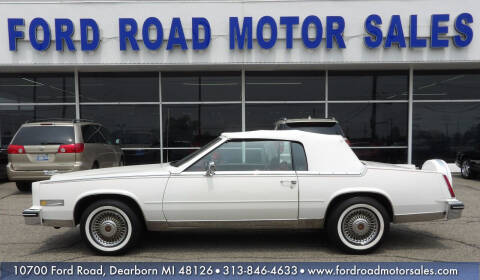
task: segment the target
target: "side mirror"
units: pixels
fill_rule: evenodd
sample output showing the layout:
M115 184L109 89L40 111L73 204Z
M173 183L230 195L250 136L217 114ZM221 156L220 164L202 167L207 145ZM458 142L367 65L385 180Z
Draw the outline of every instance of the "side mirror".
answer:
M116 145L120 145L121 143L121 141L118 137L116 140L115 138L115 143Z
M214 175L216 170L215 163L213 161L209 161L207 166L206 175L207 176L212 176Z

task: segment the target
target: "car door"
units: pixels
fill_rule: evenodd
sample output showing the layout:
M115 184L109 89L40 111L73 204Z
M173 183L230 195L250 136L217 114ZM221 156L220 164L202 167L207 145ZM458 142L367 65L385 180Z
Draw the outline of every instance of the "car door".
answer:
M298 217L298 193L297 178L292 166L290 147L290 142L286 141L264 140L246 140L244 141L230 141L224 143L178 174L172 174L164 194L163 209L166 218L169 223L180 222L192 222L251 221L296 221ZM205 170L209 162L215 162L216 171L214 175L207 176Z

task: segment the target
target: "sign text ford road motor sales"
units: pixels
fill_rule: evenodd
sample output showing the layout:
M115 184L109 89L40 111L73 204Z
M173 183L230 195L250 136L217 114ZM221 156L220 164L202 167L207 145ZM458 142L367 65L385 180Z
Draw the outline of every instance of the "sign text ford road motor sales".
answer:
M256 42L260 48L269 49L276 45L280 27L285 31L285 48L289 49L293 47L293 28L300 28L303 45L307 48L319 48L322 44L322 37L326 37L324 45L328 49L335 48L347 48L343 36L345 29L345 19L340 16L327 16L323 21L314 14L301 19L297 16L281 16L278 21L270 16L263 16L255 23L251 17L230 17L228 21L229 27L229 49L252 49L254 31L256 35ZM436 14L432 15L429 23L431 27L427 45L427 38L418 36L417 29L418 22L417 15L410 15L409 22L402 22L399 15L392 15L388 21L375 14L370 15L363 21L366 34L363 39L366 47L371 48L389 48L393 47L402 48L424 48L428 46L432 48L446 48L452 44L457 47L466 47L472 42L473 36L472 24L474 19L470 13L462 13L454 17L447 14ZM30 44L35 50L42 51L49 49L54 33L56 51L63 51L65 46L69 51L77 51L73 41L73 35L76 29L80 30L81 51L92 51L98 48L100 44L100 33L98 23L93 18L82 18L79 22L79 26L75 26L73 21L67 18L56 18L52 27L44 18L36 17L27 26L23 18L8 18L9 51L17 51L17 39L25 39L25 32L29 32ZM177 17L172 18L169 34L164 34L162 23L157 17L149 17L142 24L131 18L118 18L119 48L123 51L129 48L135 51L140 50L142 43L148 50L156 50L163 48L170 50L175 48L188 49L187 42L183 29L184 22ZM189 23L192 29L191 48L195 50L203 50L209 47L211 39L211 27L207 18L201 17L193 17ZM449 31L448 24L452 20L455 31L453 36L449 38L445 36ZM383 33L380 27L386 20L388 25L387 33ZM154 30L157 36L152 36L150 30ZM309 33L309 28L315 31ZM163 44L165 38L167 44Z

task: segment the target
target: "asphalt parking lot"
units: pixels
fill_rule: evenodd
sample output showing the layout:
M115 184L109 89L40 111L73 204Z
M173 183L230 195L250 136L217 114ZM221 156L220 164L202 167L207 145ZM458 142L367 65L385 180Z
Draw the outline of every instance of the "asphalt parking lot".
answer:
M390 234L381 248L370 255L358 256L347 255L338 251L333 245L329 244L323 231L306 230L260 230L252 231L204 230L182 230L148 233L142 244L126 255L114 257L102 257L93 254L81 240L78 228L57 229L35 226L26 226L20 212L31 205L31 194L19 193L13 183L0 183L0 261L155 261L163 262L172 261L330 261L471 261L478 262L480 258L480 180L465 180L459 177L454 177L454 186L457 197L466 204L462 219L447 221L442 220L431 222L392 225Z

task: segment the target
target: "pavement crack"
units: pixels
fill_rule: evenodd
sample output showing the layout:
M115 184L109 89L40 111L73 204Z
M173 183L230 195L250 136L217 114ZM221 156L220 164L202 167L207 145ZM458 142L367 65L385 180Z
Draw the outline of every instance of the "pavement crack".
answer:
M458 240L451 238L444 237L442 236L438 236L430 234L423 232L416 232L416 234L422 235L422 236L435 239L440 239L448 241L456 242L466 246L469 247L475 248L480 250L480 246L478 245L469 243L464 241ZM408 230L397 228L396 230L402 231L405 232L409 232L409 230Z

